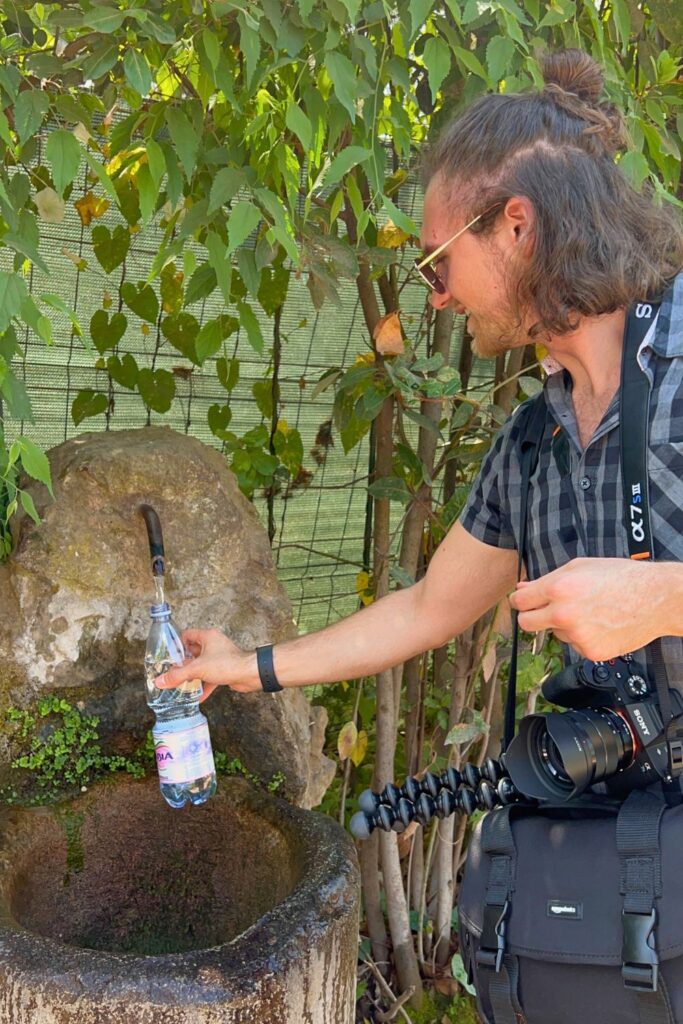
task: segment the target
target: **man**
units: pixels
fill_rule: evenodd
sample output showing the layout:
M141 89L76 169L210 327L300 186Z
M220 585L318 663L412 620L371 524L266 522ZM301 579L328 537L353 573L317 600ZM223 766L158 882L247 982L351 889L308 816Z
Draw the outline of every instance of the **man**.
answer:
M218 630L187 630L183 637L197 660L158 677L157 686L174 686L199 674L209 695L218 684L242 692L336 681L372 674L449 641L508 593L523 630L550 629L578 655L598 660L636 651L662 635L670 684L683 686L683 379L683 275L674 280L683 262L683 240L672 211L666 213L632 190L613 159L623 142L623 129L617 112L600 100L602 76L595 62L578 51L567 51L545 60L545 89L518 95L486 96L449 127L431 155L421 240L426 256L417 266L432 289L432 305L465 313L477 354L487 357L539 340L547 347L559 369L546 383L547 419L537 467L531 481L527 543L524 554L529 580L515 586L520 495L519 432L514 414L498 435L461 518L437 549L424 579L323 630L256 652L240 650ZM618 392L626 311L634 301L664 295L658 321L641 348L638 362L651 383L650 478L655 562L629 560L621 501ZM567 468L560 472L554 435L564 434Z

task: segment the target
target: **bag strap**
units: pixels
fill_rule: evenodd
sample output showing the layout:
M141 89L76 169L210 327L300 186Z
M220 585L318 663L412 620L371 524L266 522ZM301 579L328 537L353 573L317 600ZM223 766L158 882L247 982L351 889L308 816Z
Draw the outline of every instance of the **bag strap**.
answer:
M529 481L536 467L547 420L547 411L545 391L542 392L521 409L517 416L525 416L520 439L521 457L521 478L519 534L517 580L521 579L526 542L529 493ZM516 683L519 637L518 613L512 609L512 639L506 700L504 718L504 734L502 746L503 754L515 735Z
M633 790L624 802L617 817L616 840L620 863L620 891L624 898L623 911L622 974L625 986L636 996L641 1024L676 1024L664 981L659 972L659 959L656 947L657 901L662 895L662 876L660 834L660 825L666 806L662 798L653 792Z
M517 957L506 953L506 932L511 906L516 863L516 850L510 822L513 806L508 806L488 813L482 824L482 850L491 859L485 898L483 930L475 959L478 991L487 990L493 1013L490 1024L518 1024L524 1017L518 994L519 966Z

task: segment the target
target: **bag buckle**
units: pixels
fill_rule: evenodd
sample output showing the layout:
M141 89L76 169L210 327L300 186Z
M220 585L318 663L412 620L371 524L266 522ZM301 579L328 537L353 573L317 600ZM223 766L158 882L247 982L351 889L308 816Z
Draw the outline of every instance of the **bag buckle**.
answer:
M654 933L656 924L656 912L654 907L649 914L645 914L623 911L622 977L626 988L647 992L657 992L659 959L655 947Z
M510 907L509 900L504 905L494 904L486 904L484 908L484 916L480 947L476 954L476 961L478 965L493 968L497 974L501 971L506 945L505 934L506 936L507 919Z

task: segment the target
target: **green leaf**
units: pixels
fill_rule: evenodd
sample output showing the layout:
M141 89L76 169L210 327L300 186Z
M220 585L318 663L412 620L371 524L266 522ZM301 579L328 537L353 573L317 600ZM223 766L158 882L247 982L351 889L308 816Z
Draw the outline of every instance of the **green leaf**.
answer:
M226 247L221 237L215 231L207 233L206 246L209 257L209 262L216 275L217 281L226 304L230 304L231 296L232 263L226 256Z
M509 74L512 57L515 51L514 41L508 36L495 36L489 41L486 51L486 60L489 76L495 85Z
M680 49L680 44L683 37L683 11L680 4L674 0L648 0L648 7L656 25L657 30L670 42L675 44Z
M194 316L184 311L167 317L162 321L161 328L163 334L171 344L175 348L186 358L197 365L201 364L196 351L196 341L200 330L198 322Z
M152 11L148 11L145 28L157 41L163 45L170 45L176 42L177 37L172 25Z
M215 270L211 267L209 263L203 263L193 272L188 283L186 291L184 305L187 306L192 304L205 298L213 292L217 285L217 279Z
M240 201L233 207L227 224L229 241L226 255L230 254L241 245L258 225L262 218L261 212L251 201Z
M22 304L28 295L26 285L22 277L18 274L0 270L0 333L4 333L7 329L12 318L20 314Z
M94 49L90 57L85 60L82 65L82 75L84 80L91 79L95 81L108 72L117 63L119 55L119 43L117 39L111 40L104 39L101 44Z
M22 145L35 134L42 124L45 115L49 108L49 101L47 93L36 89L29 88L20 92L14 105L14 115L15 129Z
M232 413L228 404L221 405L214 404L209 408L207 416L209 426L213 434L222 440L227 440L226 432L232 418Z
M22 490L20 493L20 500L24 510L36 524L39 524L41 520L38 514L31 496L27 491Z
M173 375L168 371L161 369L152 370L148 368L144 368L139 371L137 386L142 399L149 408L159 413L165 413L170 409L175 393L175 383Z
M480 712L474 710L471 722L461 722L452 727L448 733L444 742L449 745L461 746L469 744L479 738L486 736L489 731L489 726L483 718Z
M109 403L109 398L105 393L99 392L95 392L90 389L84 389L79 392L73 402L71 408L71 413L74 424L78 425L85 419L99 415L107 410Z
M334 87L336 96L348 112L352 123L356 121L356 105L358 90L355 67L343 53L331 51L326 54L325 66Z
M104 189L112 200L118 206L119 199L115 188L103 165L93 157L93 155L86 149L84 149L85 156L91 170L95 175Z
M201 365L208 358L216 354L220 349L223 339L223 335L220 320L213 320L204 324L199 331L196 341L196 349L198 361Z
M8 120L3 111L0 109L0 137L7 145L12 152L14 148L14 141L12 137Z
M384 208L395 225L403 230L413 237L419 235L419 231L414 221L404 213L389 199L383 195L382 202Z
M237 261L240 275L247 289L254 298L258 299L261 282L261 276L256 267L254 252L244 247L240 247L237 252Z
M150 91L152 83L152 73L148 62L144 54L139 51L129 47L126 51L123 62L124 72L129 83L136 92L142 97L147 96Z
M227 167L218 171L214 178L211 189L208 210L209 215L226 203L230 202L245 183L245 173L240 169Z
M50 293L40 295L41 300L51 307L61 312L68 317L72 324L72 329L74 334L83 339L86 348L91 348L89 341L84 336L83 330L75 314L64 301L60 296Z
M16 420L26 420L32 423L35 421L29 396L24 383L17 377L9 366L2 372L3 357L0 355L0 391L10 415Z
M107 274L110 273L124 262L130 248L131 238L129 230L122 225L117 225L112 233L105 225L97 225L92 230L93 251L98 261Z
M490 86L491 84L487 74L477 57L472 52L461 47L453 47L454 53L466 68L474 73Z
M439 36L430 36L425 45L424 52L424 61L427 68L430 88L433 102L436 102L437 95L442 83L450 71L451 61L450 49L446 42Z
M115 348L118 343L124 335L127 327L127 320L123 312L114 312L110 319L107 310L101 309L95 312L90 322L90 335L98 353L103 354L106 350Z
M195 169L199 145L199 136L189 118L180 110L176 107L168 107L165 113L166 120L171 138L188 181L190 180Z
M245 329L249 343L257 353L262 353L264 348L264 340L259 323L251 307L246 303L238 303L237 308L241 327Z
M246 81L248 85L252 80L259 63L261 44L259 33L249 25L246 18L239 16L238 19L240 23L240 48L245 57L246 65Z
M220 58L220 43L218 38L215 33L208 28L204 28L202 32L202 41L207 58L214 72L218 66Z
M324 182L327 187L337 183L346 174L354 167L369 160L372 156L372 151L358 146L348 146L338 154L332 161L324 177Z
M411 39L416 35L418 31L424 24L434 5L432 0L410 0L409 7L411 26Z
M113 380L129 390L135 390L137 384L139 369L134 357L130 354L126 353L121 360L118 356L112 356L107 359L107 370Z
M407 504L411 499L411 495L404 480L398 477L384 477L369 485L368 490L373 497L378 500L386 500L397 501L403 504Z
M33 442L24 436L17 439L23 469L30 477L44 484L48 489L51 495L53 495L51 476L49 462L45 453Z
M252 391L257 407L261 413L267 420L271 419L273 412L273 385L270 379L256 380L252 386Z
M48 346L54 344L54 340L52 334L52 326L50 321L46 317L42 315L38 307L32 297L28 295L21 304L21 317Z
M158 185L155 185L148 166L142 164L137 173L135 179L135 183L137 187L140 207L141 218L143 225L148 224L152 217L156 208L159 195Z
M131 282L125 282L121 285L120 292L121 296L126 305L142 319L155 324L159 311L159 304L157 296L152 287L145 282L138 282L137 286Z
M166 171L166 163L163 148L152 138L148 138L145 143L148 162L148 167L155 187L158 188Z
M305 152L309 151L311 147L312 133L312 127L308 118L299 105L295 101L290 101L287 106L285 119L287 128L296 135L300 141Z
M86 11L83 15L83 24L98 32L100 32L106 35L116 32L122 25L128 13L127 11L122 11L114 7L100 6L95 6L90 11Z
M52 167L52 177L56 191L62 196L66 187L73 182L77 174L80 163L82 150L78 141L72 133L64 129L57 129L48 135L46 146L46 156Z
M219 381L226 391L231 392L239 381L239 360L234 358L227 361L224 357L220 357L216 362L216 371Z

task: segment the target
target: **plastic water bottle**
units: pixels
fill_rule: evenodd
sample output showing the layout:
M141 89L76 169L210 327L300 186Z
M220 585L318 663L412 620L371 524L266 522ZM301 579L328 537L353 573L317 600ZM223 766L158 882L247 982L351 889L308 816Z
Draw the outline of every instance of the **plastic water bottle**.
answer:
M179 633L172 620L169 603L162 601L151 606L152 621L145 654L146 700L156 717L153 736L161 792L170 807L179 808L190 802L195 805L204 804L216 791L216 777L212 748L207 719L199 710L199 700L202 694L202 684L199 679L191 680L171 689L160 689L153 684L156 677L176 665L181 664L192 656L184 649Z

